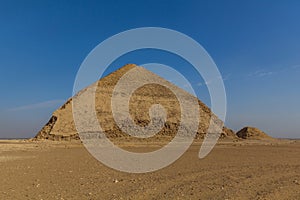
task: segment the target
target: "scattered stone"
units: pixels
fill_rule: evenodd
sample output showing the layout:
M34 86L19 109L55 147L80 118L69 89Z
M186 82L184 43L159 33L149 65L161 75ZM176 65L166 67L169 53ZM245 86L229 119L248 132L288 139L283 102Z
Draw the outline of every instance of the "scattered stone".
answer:
M112 182L116 183L120 182L116 179Z

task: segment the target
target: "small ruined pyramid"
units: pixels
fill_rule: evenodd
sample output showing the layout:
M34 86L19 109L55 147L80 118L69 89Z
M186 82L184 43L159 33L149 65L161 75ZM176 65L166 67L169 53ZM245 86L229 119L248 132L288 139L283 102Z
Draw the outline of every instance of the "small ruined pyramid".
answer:
M112 112L111 103L112 94L115 86L123 75L130 70L134 68L138 71L139 76L149 76L153 79L163 81L181 94L185 98L196 98L199 105L199 114L200 120L196 138L203 138L207 132L211 117L215 116L207 106L195 97L184 90L163 79L163 78L141 67L139 67L133 64L128 64L96 82L97 86L95 94L95 107L98 120L107 137L111 139L118 138L123 138L130 139L132 136L122 132L115 122ZM130 114L136 125L145 126L150 122L149 109L153 104L161 104L167 112L167 118L162 129L154 136L145 140L154 139L170 138L174 137L180 124L181 113L180 109L180 105L175 95L166 87L156 84L147 84L137 89L131 96L129 110ZM38 139L61 140L68 140L79 139L79 136L76 130L72 112L72 98L71 98L57 110L53 114L49 121L38 133L35 138ZM236 136L232 130L224 127L221 137L226 138L235 138ZM76 96L76 98L86 92L88 92L89 86L81 91Z
M245 127L236 133L237 137L244 139L262 140L266 140L273 139L272 137L268 135L264 132L257 128L253 127Z

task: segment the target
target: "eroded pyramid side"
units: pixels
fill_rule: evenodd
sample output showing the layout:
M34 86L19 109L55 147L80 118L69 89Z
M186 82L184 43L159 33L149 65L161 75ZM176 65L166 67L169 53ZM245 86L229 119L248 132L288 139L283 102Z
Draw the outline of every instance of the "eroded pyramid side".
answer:
M168 88L155 84L148 84L138 89L132 96L130 100L130 113L136 124L143 126L147 125L150 121L148 110L154 104L160 103L167 111L168 117L163 129L155 137L174 137L180 124L180 105L175 95ZM109 138L122 138L129 137L127 134L122 132L115 122L111 110L111 98L115 86L123 75L133 68L138 68L140 77L146 75L161 81L163 78L141 67L139 67L133 64L129 64L101 79L97 83L97 89L95 95L95 108L97 113L97 117L99 122ZM74 123L72 111L72 97L65 104L55 111L49 121L36 136L37 139L66 140L79 139L79 137ZM210 109L203 103L197 99L199 106L199 117L200 119L199 126L196 138L204 138L205 135L209 126L210 120L213 115ZM196 98L187 92L169 82L168 81L169 86L180 93L186 98ZM224 127L221 137L226 138L236 138L235 134L231 129ZM89 86L81 91L76 95L77 97L89 91Z

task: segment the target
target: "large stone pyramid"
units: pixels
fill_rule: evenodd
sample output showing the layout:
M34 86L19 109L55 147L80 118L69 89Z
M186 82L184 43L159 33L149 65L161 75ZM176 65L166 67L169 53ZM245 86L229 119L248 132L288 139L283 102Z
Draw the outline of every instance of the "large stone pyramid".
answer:
M177 131L180 121L180 105L175 95L166 87L156 84L147 84L135 91L130 100L130 114L135 123L140 126L145 126L150 122L149 109L153 104L161 104L168 113L166 123L164 123L164 127L154 136L145 140L168 138L173 138ZM134 68L138 70L140 76L150 76L155 79L165 81L171 87L187 98L196 98L187 92L167 81L155 74L141 67L139 67L133 64L128 64L98 81L95 96L95 107L98 120L107 137L112 139L117 138L123 138L128 139L133 138L129 135L122 132L116 124L111 111L111 98L115 86L120 79L125 73ZM49 121L34 138L38 139L61 140L68 140L79 139L79 137L74 123L72 111L72 104L73 98L71 98L57 110L53 114ZM196 99L199 105L199 113L200 119L198 131L195 138L204 138L210 123L210 118L214 116L209 108L203 103L200 100ZM230 129L224 127L221 137L227 137L232 138L236 137L235 133ZM75 96L79 96L88 91L89 87L87 87Z

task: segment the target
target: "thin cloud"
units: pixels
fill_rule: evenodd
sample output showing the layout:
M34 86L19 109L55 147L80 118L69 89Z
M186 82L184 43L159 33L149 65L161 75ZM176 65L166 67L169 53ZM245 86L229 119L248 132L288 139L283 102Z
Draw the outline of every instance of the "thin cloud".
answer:
M204 82L200 82L196 84L196 85L200 87L203 86L211 84L212 81L208 81Z
M202 82L198 82L196 85L200 87L206 85L208 85L212 83L217 80L219 80L226 81L230 79L231 74L226 74L228 75L222 76L224 77L220 76L213 80Z
M223 81L226 81L230 79L231 75L232 74L228 74L223 77L219 77L222 78Z
M203 83L201 82L197 83L196 85L200 87L201 86L203 86Z
M271 71L263 70L265 69L258 70L249 74L248 76L251 77L262 77L269 76L282 73L290 72L292 70L296 70L300 69L300 65L291 65L293 66L282 67L277 70Z
M263 77L272 75L278 73L274 71L259 70L255 71L254 73L250 73L249 76L252 77Z
M294 65L290 67L293 69L300 69L300 65Z
M57 106L63 103L64 103L65 100L57 99L59 100L51 100L47 101L34 104L26 105L21 106L9 109L7 110L10 111L17 111L30 110L43 108L47 108Z
M275 72L272 72L271 71L267 72L262 72L257 75L260 77L273 75Z

